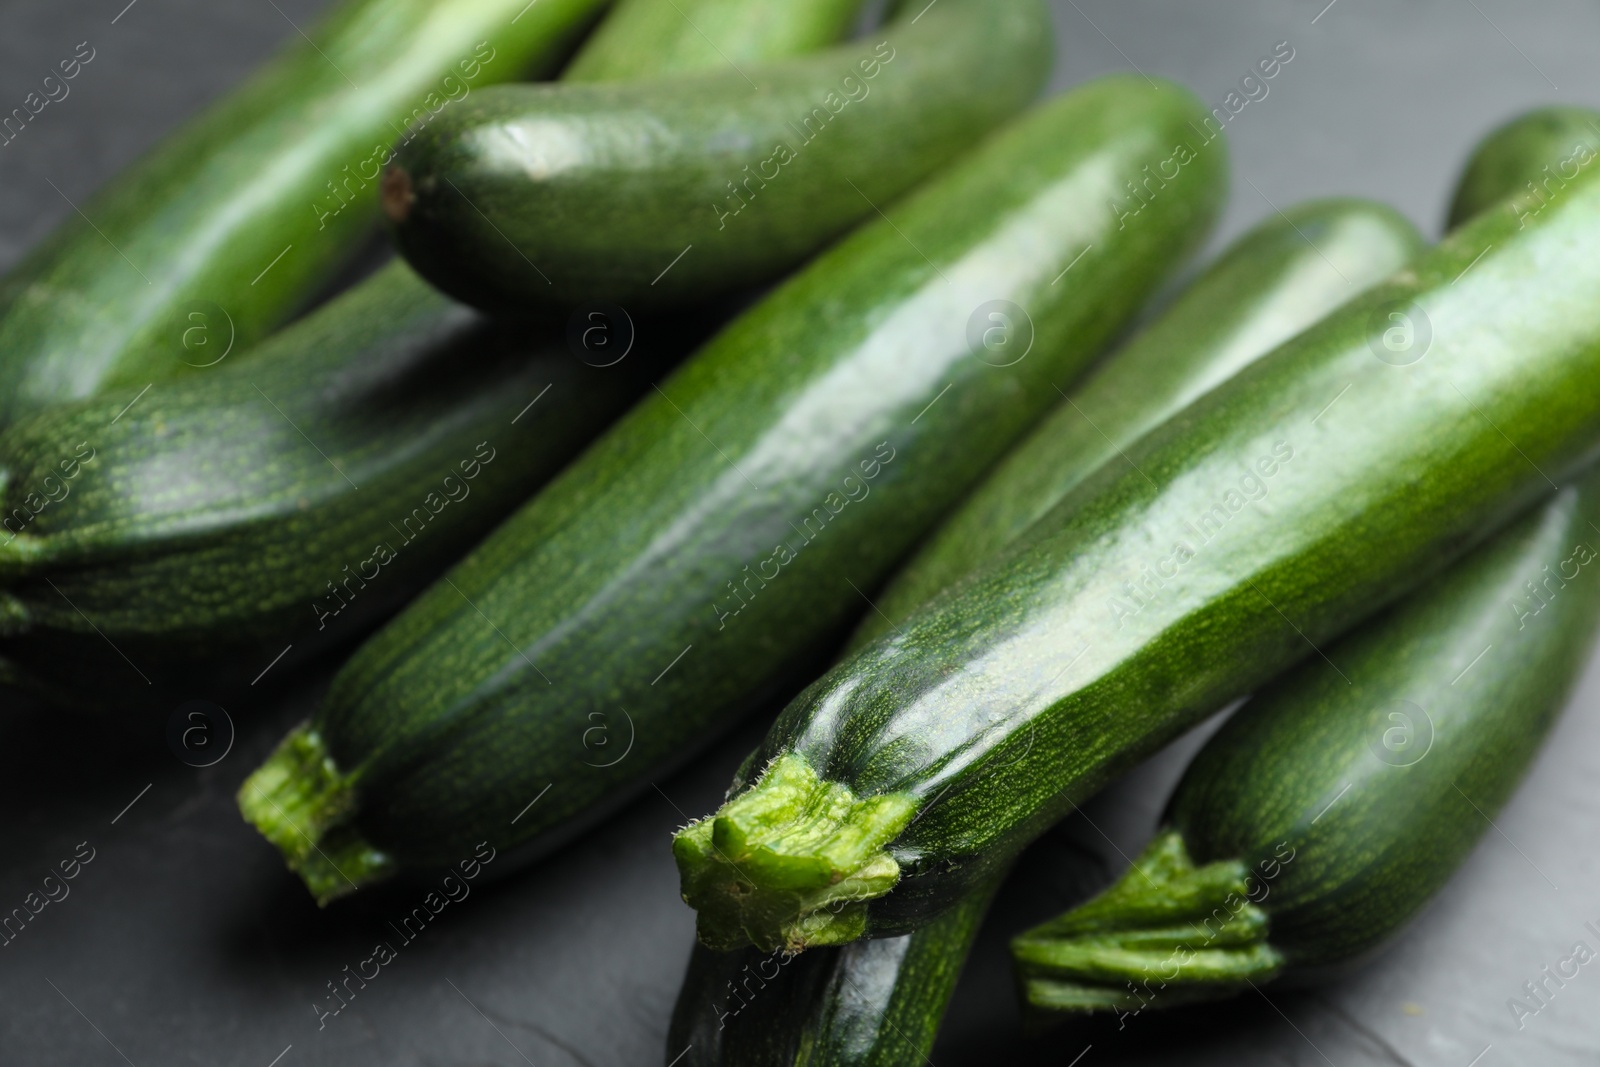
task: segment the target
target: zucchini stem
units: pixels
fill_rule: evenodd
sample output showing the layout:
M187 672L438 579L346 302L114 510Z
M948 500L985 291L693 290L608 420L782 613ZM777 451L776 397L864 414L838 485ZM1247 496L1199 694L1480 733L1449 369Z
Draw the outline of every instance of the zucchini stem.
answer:
M846 943L866 933L866 902L889 892L899 880L899 864L884 848L908 823L918 808L918 799L902 793L858 798L846 784L822 780L803 757L790 752L775 758L750 789L724 804L717 814L679 830L672 846L680 871L683 899L698 911L697 930L702 944L725 952L752 944L765 951L799 952L810 947Z
M396 866L390 856L368 844L346 820L357 804L353 777L340 772L319 733L305 722L290 732L267 761L245 780L236 798L244 818L281 851L289 868L300 876L320 906L392 874Z
M1250 869L1239 860L1224 860L1195 868L1179 833L1169 830L1160 834L1132 868L1100 896L1012 940L1012 952L1028 1007L1043 1012L1138 1011L1153 1004L1164 1006L1230 997L1251 982L1270 979L1282 969L1284 956L1268 943L1268 917L1250 898Z

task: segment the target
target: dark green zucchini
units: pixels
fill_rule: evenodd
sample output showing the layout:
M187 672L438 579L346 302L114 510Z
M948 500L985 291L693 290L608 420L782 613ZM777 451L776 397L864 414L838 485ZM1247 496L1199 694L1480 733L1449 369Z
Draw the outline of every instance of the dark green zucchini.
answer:
M610 302L633 308L665 305L772 278L957 155L1032 99L1046 79L1052 56L1049 17L1040 0L945 0L934 7L915 4L868 40L779 64L733 68L629 86L523 85L483 93L431 124L403 147L385 176L384 206L399 249L419 273L461 300L493 311L539 303Z
M1407 268L1236 375L1128 449L1128 463L1100 468L1004 555L918 609L901 628L830 671L787 707L735 782L731 802L678 834L674 849L702 939L712 946L802 947L912 930L943 910L1099 785L1231 698L1243 694L1412 588L1514 515L1600 446L1600 255L1600 184L1583 175L1527 225L1507 212L1484 213Z
M1103 463L1114 461L1143 434L1360 291L1393 273L1422 247L1422 239L1412 225L1390 207L1366 200L1325 200L1304 204L1272 217L1235 243L1161 315L1104 365L1006 456L875 600L877 610L866 614L852 641L857 647L890 631L916 607L1012 542Z
M946 568L955 577L998 549L1101 462L1112 460L1153 423L1391 271L1421 247L1414 228L1389 208L1366 201L1330 200L1300 205L1252 230L1227 249L1157 320L1143 329L1075 393L1076 410L1059 411L1042 423L1000 463L882 596L854 635L891 628L884 615L901 615L921 585ZM897 1064L918 1062L930 1053L956 977L974 939L991 890L986 886L913 933L783 958L752 949L722 954L698 945L679 996L667 1049L668 1059L689 1046L683 1065Z
M565 462L645 387L690 323L650 323L627 363L604 369L583 365L548 328L497 324L435 292L402 263L395 263L259 347L259 357L151 390L124 407L124 400L65 404L0 434L4 543L0 543L0 652L4 676L70 702L124 701L146 683L191 682L196 661L259 646L263 664L291 646L291 661L339 639L347 640L409 598ZM652 70L654 45L613 34L581 51L602 67ZM809 46L810 38L777 18L769 33L710 39L735 56ZM688 19L708 15L688 0L639 0L634 10L657 3ZM767 10L802 12L813 0L793 0Z
M751 707L860 609L862 595L1052 401L1053 383L1077 372L1202 239L1217 210L1225 167L1222 144L1176 149L1205 112L1182 88L1120 76L1087 84L995 134L954 167L827 252L730 325L437 585L363 647L338 676L323 707L242 788L241 807L323 901L400 869L449 862L465 841L546 848L600 817ZM1133 218L1107 207L1128 179L1169 161L1173 175Z
M696 944L674 1010L665 1056L668 1062L681 1055L681 1067L888 1067L925 1062L992 894L993 886L972 894L914 934L877 939L796 955L753 949L722 954Z
M85 699L183 679L194 663L248 648L273 656L291 642L299 654L355 635L402 604L580 450L648 384L646 345L617 368L588 367L545 331L498 325L435 292L399 262L371 280L269 340L252 360L150 390L132 403L120 396L57 405L0 431L0 525L0 650L9 673L57 695Z
M649 50L648 76L659 77L767 63L823 49L847 36L864 0L812 0L806 3L751 3L747 0L694 0L694 4L673 6L657 0L619 0L561 76L564 82L624 81L640 77L643 69L632 58Z
M1452 228L1491 206L1502 205L1519 219L1536 215L1600 156L1600 110L1563 106L1535 109L1495 129L1477 145L1456 186L1447 221Z
M1164 830L1130 871L1101 896L1016 938L1012 947L1028 1003L1045 1011L1139 1010L1229 996L1279 976L1315 975L1375 951L1420 911L1470 853L1531 763L1587 658L1600 622L1600 579L1593 575L1600 510L1600 474L1591 473L1379 619L1324 650L1338 672L1316 659L1270 686L1231 718L1193 760L1172 799Z
M9 273L0 286L0 424L38 410L44 405L107 391L127 402L146 385L238 356L295 312L347 257L373 225L381 172L396 130L413 121L435 123L489 85L550 66L603 6L596 0L395 0L350 0L306 40L294 36L288 50L110 182Z

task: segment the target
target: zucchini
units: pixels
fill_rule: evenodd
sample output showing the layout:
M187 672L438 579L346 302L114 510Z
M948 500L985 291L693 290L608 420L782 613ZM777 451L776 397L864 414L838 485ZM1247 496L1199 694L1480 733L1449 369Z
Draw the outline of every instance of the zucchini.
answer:
M1335 635L1400 596L1514 515L1600 444L1600 306L1592 297L1600 286L1600 184L1582 176L1525 227L1507 212L1482 214L1398 274L1235 375L1128 449L1128 465L1107 465L1079 486L1009 551L917 610L902 627L831 670L788 706L735 780L732 801L675 837L685 899L697 909L699 937L713 947L803 947L908 931L930 920L1105 781L1233 697L1243 695Z
M264 664L288 643L298 659L337 640L348 640L403 603L560 467L636 397L673 345L654 336L691 323L648 323L632 360L614 368L586 367L546 335L521 324L493 324L435 291L398 261L261 345L248 363L230 363L139 396L63 404L0 432L0 525L0 676L70 703L124 702L147 684L191 683L194 664L224 651L259 650ZM582 50L601 66L650 70L654 53L646 44L613 35ZM765 52L810 44L780 18L769 33L716 40L737 59L758 45ZM684 0L653 0L699 22L708 13ZM768 10L803 11L812 0L791 0Z
M648 53L648 77L659 77L767 63L820 50L846 37L863 5L862 0L812 0L806 3L750 3L746 0L696 0L691 7L667 5L658 0L619 0L587 42L584 49L562 73L563 82L624 81L640 77L643 72L633 57Z
M966 149L988 130L1026 105L1046 80L1052 56L1049 16L1040 0L944 0L913 19L915 5L869 40L777 65L728 69L629 86L527 85L497 88L440 117L402 147L385 176L384 208L400 251L422 275L459 299L490 310L601 300L634 308L668 305L774 277Z
M884 617L912 601L917 587L945 569L954 577L995 551L1100 463L1110 460L1168 412L1311 323L1362 286L1378 281L1421 247L1414 228L1389 208L1368 201L1330 200L1305 203L1257 227L1230 246L1158 319L1145 327L1076 392L1077 410L1057 411L1014 448L885 592L853 637L889 627ZM776 959L753 948L720 954L698 944L677 1000L667 1058L688 1046L684 1067L719 1064L892 1064L918 1061L930 1054L951 992L993 891L987 885L913 933Z
M1365 288L1394 272L1423 246L1412 224L1387 206L1357 199L1308 202L1271 218L1235 243L1155 321L1136 335L1008 455L875 599L877 610L866 614L852 640L857 647L890 631L916 607L1012 542L1102 464L1116 460L1144 433Z
M667 1060L682 1053L682 1067L799 1067L897 1067L926 1061L966 957L992 896L994 885L974 893L915 933L792 955L755 950L721 953L696 945L674 1009L667 1045Z
M1448 225L1454 227L1489 207L1501 204L1519 218L1536 215L1600 156L1600 110L1560 105L1532 110L1495 129L1477 145L1457 184L1449 211Z
M397 123L459 109L487 85L551 66L603 5L596 0L460 0L349 0L303 42L297 36L286 51L87 200L0 283L0 425L50 404L111 390L126 402L152 381L175 378L247 349L294 313L349 255L373 223L380 176Z
M1381 618L1324 650L1340 672L1315 659L1268 687L1229 720L1192 761L1172 798L1163 830L1132 869L1102 895L1016 938L1012 949L1028 1004L1045 1012L1122 1011L1226 997L1271 979L1315 975L1375 951L1418 913L1465 859L1524 774L1568 695L1600 628L1600 581L1593 574L1600 515L1600 473L1590 473Z
M988 139L969 157L830 250L733 322L449 574L366 644L338 675L324 704L243 786L240 806L323 901L402 869L450 862L464 841L547 848L602 816L760 701L860 608L859 587L872 584L1049 404L1052 381L1075 373L1203 238L1219 204L1225 163L1221 144L1186 153L1165 188L1124 224L1106 206L1130 176L1166 161L1204 109L1181 87L1112 76L1057 99Z
M582 364L559 342L528 341L526 328L498 327L436 292L397 262L371 280L266 342L253 359L151 390L132 404L118 395L53 406L0 432L0 474L6 536L0 542L0 631L6 674L52 695L83 702L184 679L196 662L248 649L274 656L288 641L301 653L351 637L404 602L553 474L647 386L640 362L602 370Z

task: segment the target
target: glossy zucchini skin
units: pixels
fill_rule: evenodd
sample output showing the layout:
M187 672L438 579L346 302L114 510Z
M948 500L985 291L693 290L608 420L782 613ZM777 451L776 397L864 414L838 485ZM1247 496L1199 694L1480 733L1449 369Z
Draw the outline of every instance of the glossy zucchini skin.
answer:
M1165 415L1399 266L1422 246L1414 228L1389 208L1365 200L1326 200L1296 206L1242 236L1182 292L1158 319L1142 329L1073 393L1077 408L1058 409L1013 449L891 584L852 638L862 644L917 602L951 581L1015 536L1097 465L1110 460ZM689 1047L685 1065L899 1064L919 1062L931 1053L946 1006L993 890L986 886L911 934L818 950L782 960L783 984L772 982L773 959L754 948L719 954L698 944L677 1002L666 1059Z
M735 799L674 839L686 897L698 910L701 939L714 946L804 944L914 930L1101 784L1232 697L1242 695L1415 586L1516 514L1600 444L1600 307L1591 296L1600 285L1600 183L1581 178L1525 227L1507 212L1482 214L1404 270L1234 376L1128 449L1129 467L1102 467L998 559L920 608L900 629L841 664L789 704L734 784Z
M1195 757L1173 796L1164 832L1136 866L1105 894L1019 937L1012 946L1028 1002L1046 1011L1137 1010L1228 996L1273 978L1311 975L1362 957L1382 945L1420 911L1466 858L1525 773L1576 680L1600 624L1600 579L1593 575L1600 507L1600 474L1590 473L1385 615L1325 650L1346 678L1315 660L1279 679L1233 716Z
M1106 205L1127 176L1167 158L1201 109L1182 88L1114 76L1057 99L993 135L964 160L831 249L722 331L546 489L357 653L337 678L324 705L244 787L245 810L322 900L400 869L447 862L465 840L545 848L581 829L706 742L860 609L860 588L875 582L1052 400L1053 382L1078 372L1163 278L1194 250L1215 216L1226 166L1220 142L1193 153L1178 175L1124 227ZM1092 244L1078 271L1052 284Z
M697 0L692 6L663 4L660 0L619 0L561 76L564 82L624 81L640 77L643 69L633 58L648 53L648 76L663 77L768 63L820 50L845 38L864 3L860 0L812 0L806 3L750 3L746 0Z
M1040 0L943 0L912 25L915 4L870 39L786 62L627 85L510 86L483 93L436 121L401 149L385 177L384 206L399 250L422 275L459 299L491 310L600 300L637 308L678 302L773 278L956 156L1033 99L1048 73L1052 54L1049 18Z
M260 357L154 387L122 412L123 399L63 405L0 434L4 536L0 551L3 676L69 704L126 704L133 695L194 683L197 662L259 647L265 664L290 644L279 671L330 643L350 640L414 595L624 410L698 327L693 320L645 322L626 363L604 368L583 365L557 331L529 323L495 323L438 293L398 261L258 347ZM579 55L603 69L652 70L654 45L616 34L586 43ZM793 27L776 18L769 33L712 39L737 60L750 48L782 52ZM689 0L649 0L697 22L712 12ZM768 10L804 10L800 1ZM484 463L479 444L500 461ZM95 457L79 463L80 444Z
M292 315L351 253L375 222L380 172L396 132L420 113L447 115L487 85L551 67L602 6L600 0L544 0L520 14L527 0L349 0L304 41L296 35L285 52L159 145L88 200L0 282L0 424L44 407L106 391L127 401L148 383L198 373L230 352L234 360Z
M552 332L513 324L498 326L434 291L399 262L268 341L253 359L152 389L131 405L121 395L57 405L0 431L4 536L0 534L0 647L10 670L54 695L86 700L183 680L194 663L276 642L268 657L291 641L301 655L339 638L348 641L407 600L546 480L648 387L647 344L620 366L599 369L580 362Z
M683 1067L888 1067L925 1062L965 960L993 894L992 886L971 895L915 933L792 955L746 950L724 954L696 945L674 1009L666 1050L666 1062L681 1054Z
M852 637L856 648L892 630L916 607L973 570L1017 538L1103 463L1115 462L1143 434L1364 289L1393 273L1423 248L1423 240L1412 225L1390 207L1371 201L1337 199L1309 202L1273 216L1240 239L1187 288L1157 320L1141 330L1020 443L996 467L885 588Z
M1493 130L1475 148L1456 186L1448 216L1447 224L1453 228L1485 209L1500 205L1518 217L1536 214L1600 157L1600 111L1583 107L1559 106L1534 109Z

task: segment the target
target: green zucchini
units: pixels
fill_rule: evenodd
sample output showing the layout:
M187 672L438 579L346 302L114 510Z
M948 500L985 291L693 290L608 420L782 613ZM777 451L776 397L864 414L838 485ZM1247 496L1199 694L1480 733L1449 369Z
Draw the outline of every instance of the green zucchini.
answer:
M1422 238L1411 224L1386 205L1356 199L1309 202L1270 218L1232 246L1157 321L1141 331L1025 439L996 468L875 599L876 611L867 613L852 640L857 647L892 630L909 612L1011 543L1102 464L1113 461L1147 431L1357 293L1394 272L1422 247Z
M1040 0L944 0L913 19L915 4L870 39L785 63L728 69L628 86L510 86L483 93L431 124L403 147L385 176L384 207L400 251L422 275L459 299L490 310L595 301L638 307L661 306L772 278L966 149L989 129L1024 107L1043 85L1052 57L1049 17Z
M723 809L678 833L674 845L686 899L698 910L698 933L712 947L803 947L913 930L953 902L1099 785L1231 698L1243 694L1425 579L1517 512L1600 445L1600 305L1592 297L1600 286L1600 184L1582 176L1526 226L1507 212L1482 214L1395 276L1243 370L1128 449L1128 464L1103 466L999 558L919 608L897 632L862 649L791 702L740 774Z
M755 950L721 953L696 945L674 1009L666 1050L668 1061L681 1054L681 1067L796 1067L896 1067L925 1061L993 892L994 885L972 894L914 934L864 941L797 955Z
M153 389L131 404L119 395L53 406L0 432L0 525L0 644L7 673L53 695L81 701L184 680L195 662L252 649L274 656L289 641L301 653L356 634L399 606L530 494L647 387L641 352L615 369L585 366L558 341L528 341L526 328L496 326L431 289L398 263L265 343L252 360Z
M411 597L573 455L636 396L673 346L655 336L693 324L643 323L638 351L617 368L587 367L544 333L513 323L497 324L439 294L398 261L263 344L250 360L155 388L126 406L123 398L63 404L0 432L0 676L71 703L124 702L148 683L189 683L198 660L259 647L264 666L288 644L295 660L336 640L348 640ZM649 71L656 53L648 44L613 35L584 46L600 66ZM811 39L777 18L770 33L712 39L734 56L809 46ZM681 0L650 0L700 22L716 10ZM793 0L768 10L802 12L813 0Z
M1010 452L877 602L853 638L889 627L885 617L913 599L916 587L945 567L953 578L1011 538L1101 462L1112 460L1150 425L1225 376L1304 328L1356 291L1392 272L1421 246L1413 226L1382 205L1364 201L1328 200L1299 205L1257 227L1235 242L1151 324L1145 327L1076 392L1077 411L1056 412ZM898 1064L928 1057L956 978L976 934L993 886L985 886L913 933L808 952L798 957L770 957L756 949L719 954L698 944L678 1000L667 1050L669 1059L687 1046L684 1067L719 1064ZM940 549L964 542L968 556ZM785 977L774 983L777 960Z
M1600 623L1600 579L1593 575L1600 510L1600 473L1590 473L1384 616L1324 650L1345 678L1316 659L1271 685L1231 718L1195 757L1174 794L1162 831L1134 867L1102 895L1018 937L1012 948L1028 1003L1046 1011L1122 1011L1225 997L1274 978L1314 975L1372 953L1421 910L1468 855L1528 768L1584 664Z
M649 50L648 76L658 77L767 63L819 50L846 38L863 4L862 0L813 0L807 3L751 3L746 0L697 0L690 6L664 4L657 0L619 0L587 42L584 49L562 73L563 82L627 81L642 76L641 66L631 58Z
M358 652L337 677L325 703L241 789L241 807L323 901L404 868L449 862L464 841L547 848L600 817L754 705L860 608L859 587L872 584L1051 402L1052 382L1077 372L1201 240L1218 208L1225 166L1222 145L1175 150L1204 111L1182 88L1113 76L1057 99L989 138L971 155L824 254L721 332L546 489ZM1130 176L1173 160L1167 185L1132 218L1106 208Z
M1457 184L1449 211L1448 224L1454 227L1489 207L1501 205L1519 218L1536 215L1600 156L1600 110L1563 106L1535 109L1495 129L1477 145Z
M493 83L551 66L603 5L597 0L442 0L350 0L313 32L150 152L86 202L0 282L0 425L50 404L110 390L126 402L143 387L240 354L295 312L349 255L374 222L380 175L396 130L413 120L436 122Z

